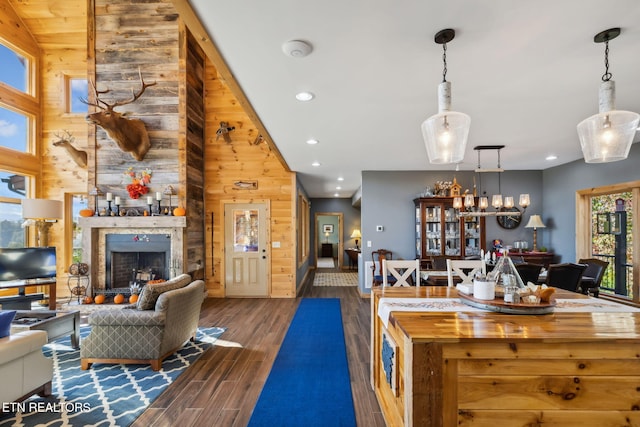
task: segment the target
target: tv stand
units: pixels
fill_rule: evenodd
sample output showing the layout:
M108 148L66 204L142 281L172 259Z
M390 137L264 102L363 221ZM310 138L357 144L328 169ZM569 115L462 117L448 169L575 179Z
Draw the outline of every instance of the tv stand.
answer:
M14 281L0 281L0 289L18 289L18 295L0 297L0 304L3 309L29 310L31 307L31 301L47 299L43 293L38 293L26 294L26 287L33 286L49 286L49 293L48 297L50 310L55 310L56 306L56 278L47 278L45 279L13 280Z

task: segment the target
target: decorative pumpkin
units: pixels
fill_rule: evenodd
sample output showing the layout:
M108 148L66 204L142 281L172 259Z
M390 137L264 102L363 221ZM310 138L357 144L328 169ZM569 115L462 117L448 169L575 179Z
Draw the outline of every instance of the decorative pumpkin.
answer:
M132 304L137 302L139 297L139 295L137 294L132 294L129 298L129 303L131 303Z
M174 216L184 216L186 215L186 211L185 208L181 207L176 207L173 211Z
M85 296L83 300L83 304L92 304L93 302L93 298L90 296Z
M94 299L95 304L103 304L105 300L105 296L102 294L98 294L100 295L96 295L96 297Z
M94 211L91 209L83 209L79 211L80 216L85 217L90 217L94 215Z
M114 298L114 303L116 304L120 304L124 302L125 300L125 298L123 294L117 294Z

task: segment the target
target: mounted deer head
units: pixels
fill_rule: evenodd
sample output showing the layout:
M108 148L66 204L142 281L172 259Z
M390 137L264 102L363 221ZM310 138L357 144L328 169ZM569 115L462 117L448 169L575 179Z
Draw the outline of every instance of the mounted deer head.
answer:
M68 153L77 165L82 168L87 168L87 154L85 151L79 150L72 146L72 142L74 142L74 138L70 131L66 130L65 129L64 134L55 133L54 136L58 139L52 142L54 146L60 146L66 149Z
M100 111L88 114L85 118L88 122L102 127L107 133L112 140L114 140L121 150L125 152L129 152L137 161L142 161L151 146L148 134L143 121L139 119L132 119L126 118L124 114L114 111L115 107L122 106L134 102L143 94L147 87L154 86L156 82L149 84L145 83L139 70L141 85L141 89L138 93L134 93L132 88L132 98L129 100L115 102L110 104L99 98L101 94L109 93L109 90L102 91L98 91L94 83L92 82L96 103L91 103L83 99L81 101L86 104L100 109Z

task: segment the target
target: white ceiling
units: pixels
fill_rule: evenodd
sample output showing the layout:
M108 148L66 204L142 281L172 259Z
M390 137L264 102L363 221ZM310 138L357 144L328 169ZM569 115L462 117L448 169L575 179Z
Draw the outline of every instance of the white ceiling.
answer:
M617 86L617 109L640 112L640 0L541 0L528 2L508 0L335 0L313 1L285 0L190 0L193 7L291 169L297 172L310 197L351 197L359 187L361 170L453 170L453 165L438 166L429 164L420 128L421 122L437 112L437 87L442 78L442 46L433 42L434 34L445 27L456 30L456 38L447 45L448 81L452 82L452 109L471 115L471 129L462 170L473 170L477 164L476 145L504 144L501 156L504 169L545 169L582 158L575 125L598 111L598 89L604 69L604 45L593 43L594 34L612 27L622 27L622 35L610 42L609 67ZM281 44L292 39L306 40L313 46L313 53L302 59L284 55ZM298 102L293 95L302 90L314 92L316 99L307 103ZM482 167L495 167L495 154L482 155ZM321 142L313 147L304 142L311 137ZM544 160L551 153L558 157L553 161ZM311 167L312 161L320 161L321 167Z

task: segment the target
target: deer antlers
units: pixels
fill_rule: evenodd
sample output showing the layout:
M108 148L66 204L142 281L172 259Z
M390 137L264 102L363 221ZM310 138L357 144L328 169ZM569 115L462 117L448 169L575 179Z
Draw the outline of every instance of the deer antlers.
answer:
M138 69L141 85L140 92L136 93L131 89L132 94L132 98L129 100L117 101L111 104L99 98L101 94L105 94L110 92L110 89L98 91L95 84L92 80L90 85L92 86L97 103L93 103L88 101L87 99L81 98L80 101L85 104L104 110L111 111L116 107L125 105L131 103L135 101L143 94L147 87L153 86L157 84L157 82L149 83L145 83L142 76L140 68Z

